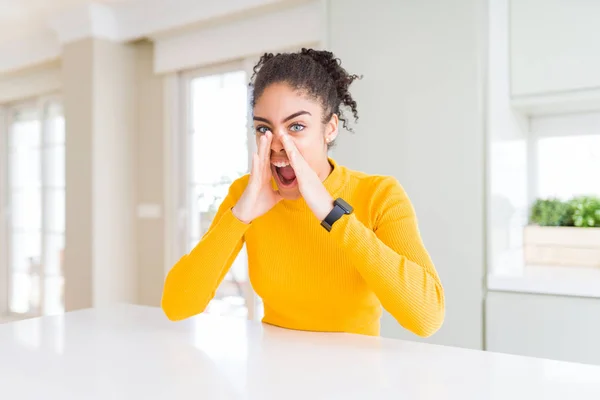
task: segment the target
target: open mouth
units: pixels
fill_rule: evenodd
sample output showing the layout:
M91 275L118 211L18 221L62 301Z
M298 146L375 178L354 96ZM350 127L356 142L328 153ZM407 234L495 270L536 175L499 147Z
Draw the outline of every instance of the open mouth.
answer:
M289 163L289 161L272 161L272 166L276 175L279 186L287 188L294 186L296 182L296 177L295 172Z

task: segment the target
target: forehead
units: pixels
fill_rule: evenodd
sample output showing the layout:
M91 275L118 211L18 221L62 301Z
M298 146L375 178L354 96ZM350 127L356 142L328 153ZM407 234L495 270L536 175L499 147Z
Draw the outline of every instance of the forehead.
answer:
M311 113L313 117L321 115L322 110L319 102L301 91L295 90L285 83L276 83L268 86L257 100L254 109L254 115L266 118L278 120L299 111L307 111Z

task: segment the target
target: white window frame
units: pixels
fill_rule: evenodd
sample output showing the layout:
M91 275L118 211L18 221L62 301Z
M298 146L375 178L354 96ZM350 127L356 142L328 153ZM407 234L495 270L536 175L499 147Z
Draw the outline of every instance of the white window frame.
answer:
M0 107L0 214L0 319L6 319L10 320L37 317L45 314L44 285L46 272L44 267L42 273L40 296L40 312L14 313L10 311L11 286L10 281L11 276L9 264L11 248L10 244L9 225L11 221L9 184L8 173L8 137L12 120L11 116L15 110L30 108L37 108L41 122L41 161L40 165L42 175L47 162L45 158L44 141L47 135L46 114L46 109L49 104L54 103L64 104L59 94L47 94L34 99L5 104ZM42 184L42 208L47 204L48 189ZM41 257L41 266L45 265L45 253L44 242L42 238ZM42 218L41 233L46 232L46 223L45 212L42 210Z

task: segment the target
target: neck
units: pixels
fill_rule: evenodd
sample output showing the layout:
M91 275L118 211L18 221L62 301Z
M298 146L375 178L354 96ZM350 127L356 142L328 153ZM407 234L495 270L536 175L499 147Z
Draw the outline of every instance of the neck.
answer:
M323 167L319 169L321 171L317 174L322 182L323 181L331 174L331 173L333 169L331 164L330 163L328 158L324 159L324 163Z
M345 185L349 177L348 170L343 167L338 165L334 159L328 159L326 161L326 165L324 164L316 171L319 178L322 181L325 188L334 198L338 196ZM298 193L298 198L287 198L282 203L287 209L294 210L302 210L308 212L310 212L304 198ZM275 185L274 180L272 185Z

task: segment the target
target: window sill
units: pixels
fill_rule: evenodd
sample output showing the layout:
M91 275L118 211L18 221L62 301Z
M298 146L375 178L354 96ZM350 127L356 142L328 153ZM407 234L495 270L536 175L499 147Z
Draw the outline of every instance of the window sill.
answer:
M566 267L548 266L524 266L526 267L500 273L489 274L487 277L487 288L491 291L500 291L554 295L596 298L600 298L600 268L581 267L573 266Z

